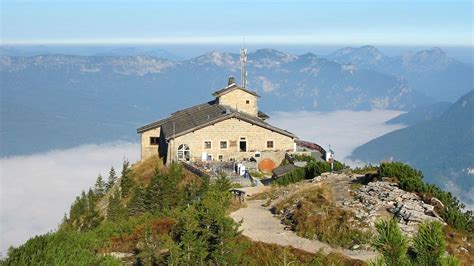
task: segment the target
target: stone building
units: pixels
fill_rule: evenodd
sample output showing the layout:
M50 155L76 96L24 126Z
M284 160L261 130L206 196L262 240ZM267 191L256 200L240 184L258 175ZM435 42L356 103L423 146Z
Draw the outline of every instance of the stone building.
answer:
M141 135L141 159L143 160L157 154L166 162L177 161L237 161L268 158L279 164L285 153L295 151L297 137L292 133L271 125L264 121L270 117L258 110L258 101L260 97L257 93L237 85L231 76L227 87L213 93L214 100L172 113L171 116L138 128L137 132Z

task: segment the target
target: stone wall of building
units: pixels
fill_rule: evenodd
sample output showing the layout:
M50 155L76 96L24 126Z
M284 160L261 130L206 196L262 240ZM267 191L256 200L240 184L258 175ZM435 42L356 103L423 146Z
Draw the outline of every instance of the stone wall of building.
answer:
M159 128L152 129L142 133L141 136L141 160L145 160L149 158L154 155L158 155L158 153L159 145L151 145L150 141L150 137L160 137L160 135L161 127L157 127Z
M257 102L258 98L257 97L242 90L237 89L220 96L218 99L219 104L227 106L249 114L255 116L257 116L258 111L258 107Z
M193 161L202 159L202 153L205 152L212 156L212 160L219 160L219 155L221 155L223 161L228 161L232 158L238 161L251 158L257 151L261 152L270 151L281 151L285 152L294 150L294 139L290 137L281 134L235 118L225 120L179 137L169 142L171 155L168 158L172 160L177 158L177 149L182 144L188 145L190 149L190 156ZM241 138L245 138L247 145L247 152L239 152L239 142ZM204 146L204 141L211 141L211 148L207 150ZM220 147L220 141L227 141L227 148L224 149ZM267 141L273 141L273 148L267 148Z

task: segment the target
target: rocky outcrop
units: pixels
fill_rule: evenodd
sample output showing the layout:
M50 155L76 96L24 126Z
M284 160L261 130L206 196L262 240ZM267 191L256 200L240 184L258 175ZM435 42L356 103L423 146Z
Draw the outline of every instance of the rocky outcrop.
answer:
M373 228L375 221L380 218L387 217L391 214L399 219L399 224L402 231L408 235L416 234L419 224L425 221L437 221L444 223L441 217L437 214L433 205L427 204L415 193L407 192L398 188L397 184L388 182L371 182L366 185L361 187L354 192L355 199L343 202L343 206L352 209L355 213L355 217L365 222Z

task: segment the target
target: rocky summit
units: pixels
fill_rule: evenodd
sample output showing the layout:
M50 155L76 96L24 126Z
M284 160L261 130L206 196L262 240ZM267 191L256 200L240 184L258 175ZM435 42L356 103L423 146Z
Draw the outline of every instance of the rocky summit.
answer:
M384 182L371 182L354 191L354 198L344 202L343 205L353 210L357 218L362 220L369 224L372 229L376 220L390 214L398 218L401 230L408 235L414 235L417 231L419 224L425 221L437 221L444 223L440 216L435 212L436 199L434 198L432 205L424 202L417 194L405 191L399 188L396 183Z

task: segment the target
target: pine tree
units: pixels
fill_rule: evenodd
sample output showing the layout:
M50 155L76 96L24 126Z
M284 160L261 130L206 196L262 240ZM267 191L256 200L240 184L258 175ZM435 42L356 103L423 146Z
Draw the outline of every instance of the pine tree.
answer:
M413 239L413 250L416 255L416 261L421 265L441 265L442 258L446 251L446 242L444 238L444 234L442 228L442 224L438 222L425 222L420 224L418 233Z
M172 234L174 240L177 244L171 251L169 263L180 265L203 265L208 255L207 236L200 223L199 219L198 210L192 205L179 213L177 224L174 226Z
M183 173L182 166L176 164L170 165L170 170L167 175L163 175L158 171L156 171L154 176L151 179L150 183L147 188L145 199L146 210L152 213L168 209L170 209L179 205L185 200L186 194L184 189L180 188L179 183L182 177Z
M138 215L142 214L146 211L145 204L145 196L146 192L144 188L138 185L133 188L132 192L132 196L129 203L127 207L129 215Z
M107 185L103 179L103 177L99 174L96 181L94 188L94 193L95 193L97 197L101 197L105 194L106 188Z
M102 218L99 213L96 209L96 205L98 197L97 196L92 189L89 189L88 193L87 194L87 210L83 218L83 221L81 225L80 229L85 230L93 229L94 228L98 226L102 220Z
M109 172L109 175L108 180L106 186L106 192L107 192L112 188L115 183L117 179L116 173L114 167L112 166Z
M144 202L146 211L153 213L161 209L160 200L160 196L161 184L160 179L164 178L159 173L155 173L155 174L151 179L146 191Z
M111 221L117 221L124 217L124 212L125 210L121 203L121 198L120 191L116 190L114 194L109 197L109 200L107 208L107 219Z
M373 245L382 255L386 264L392 266L402 266L406 265L410 262L407 257L408 245L408 241L403 235L395 218L387 221L383 220L376 222L375 226L378 234L373 244Z
M122 192L122 197L124 197L124 198L128 196L132 187L134 186L134 182L131 175L132 171L129 166L129 164L128 160L124 160L123 165L122 171L121 173L122 175L120 184Z

